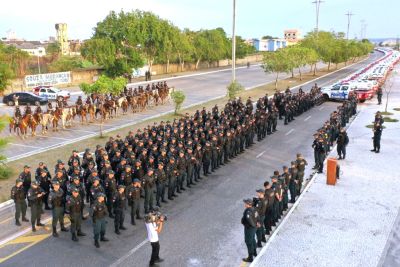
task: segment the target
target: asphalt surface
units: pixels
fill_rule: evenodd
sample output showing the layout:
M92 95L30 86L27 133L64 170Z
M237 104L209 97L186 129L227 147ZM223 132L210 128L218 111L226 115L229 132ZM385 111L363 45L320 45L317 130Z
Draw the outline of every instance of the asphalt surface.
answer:
M83 140L98 135L100 126L100 122L81 125L77 116L72 127L56 132L49 130L47 134L41 135L41 125L37 129L37 137L29 137L24 140L17 137L8 145L2 153L11 161L36 154L51 149ZM231 73L229 69L194 74L168 79L168 85L185 92L186 96L184 107L193 105L226 95L226 87L229 83L231 79ZM174 107L170 104L154 107L142 112L133 114L129 112L127 115L120 115L116 118L105 121L103 127L105 132L128 126L141 121L153 118L162 114L172 112ZM255 87L274 81L276 75L272 74L266 74L260 65L253 65L249 68L245 67L241 67L237 69L237 79L244 87L248 88ZM13 114L14 107L1 106L0 109L0 114ZM0 133L0 136L10 136L8 129ZM78 95L73 95L69 103L75 103ZM284 78L289 76L289 74L281 74L279 78ZM135 85L130 86L135 87Z
M339 103L327 102L297 117L295 121L286 126L279 122L278 132L259 142L232 161L228 166L224 166L190 190L186 191L171 203L163 205L162 209L168 216L168 221L160 237L161 249L160 256L166 260L159 266L240 266L242 257L246 256L246 251L243 239L243 228L240 222L243 210L242 198L255 196L255 190L261 187L264 181L269 179L273 172L294 159L296 153L301 152L312 166L313 160L311 145L313 132L319 128ZM69 233L62 233L59 238L47 238L26 249L1 263L2 266L138 266L147 266L151 251L150 245L145 241L146 235L144 223L140 222L137 226L131 226L120 236L113 234L113 222L109 220L107 235L111 242L101 244L102 248L96 249L93 245L91 222L85 221L83 229L88 235L77 243L71 242ZM358 69L379 55L374 54L369 60L316 81L321 85L329 84L335 79L339 79ZM5 248L0 248L0 256L6 253ZM307 90L312 86L310 84L302 87Z

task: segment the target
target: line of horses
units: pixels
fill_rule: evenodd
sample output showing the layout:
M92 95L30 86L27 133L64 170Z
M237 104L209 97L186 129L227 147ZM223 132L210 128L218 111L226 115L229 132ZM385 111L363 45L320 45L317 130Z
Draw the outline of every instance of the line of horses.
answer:
M129 93L119 97L108 97L102 94L93 94L89 96L90 100L83 103L78 103L74 105L62 108L58 106L53 110L47 110L47 112L35 112L32 114L25 114L22 116L10 118L9 129L11 135L13 133L25 140L30 130L31 136L36 136L36 130L41 125L41 133L46 134L51 126L53 131L58 132L60 127L65 130L68 127L72 127L76 117L78 117L81 124L87 124L92 123L99 119L102 122L120 115L126 115L130 111L133 113L142 112L149 108L156 106L165 104L170 102L170 94L175 89L166 87L156 90L148 90L133 94Z

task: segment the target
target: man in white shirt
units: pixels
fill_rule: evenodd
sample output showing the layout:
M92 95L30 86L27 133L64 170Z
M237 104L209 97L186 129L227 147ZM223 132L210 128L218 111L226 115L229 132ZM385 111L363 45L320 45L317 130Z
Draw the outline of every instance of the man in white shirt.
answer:
M159 252L160 248L158 234L162 231L164 218L162 216L157 220L156 221L156 216L152 214L147 215L153 217L149 221L151 222L146 222L146 227L148 236L148 240L150 241L152 248L152 252L149 266L156 266L155 264L163 261L164 260L159 257Z

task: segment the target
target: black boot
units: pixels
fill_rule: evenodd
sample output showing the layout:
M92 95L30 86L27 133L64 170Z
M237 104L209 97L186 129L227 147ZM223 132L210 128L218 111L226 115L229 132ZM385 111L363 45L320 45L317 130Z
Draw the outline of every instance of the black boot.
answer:
M100 244L98 240L96 240L95 239L94 244L96 248L100 248Z
M77 236L85 236L87 235L83 232L79 230L77 233Z
M61 231L64 232L68 232L69 231L68 228L65 227L63 223L61 226Z
M72 240L76 242L79 241L75 233L73 233L72 236Z
M32 224L32 232L36 232L36 229L35 224Z
M17 226L21 226L21 224L18 219L16 219L16 223L15 223Z
M252 262L253 261L253 257L251 256L249 256L246 258L241 259L245 262Z
M57 232L56 227L52 227L53 231L52 235L54 236L52 237L58 237L59 236Z
M22 220L24 222L29 222L29 220L25 217L23 217Z
M126 230L127 228L122 225L120 226L120 230Z
M36 226L46 226L43 224L39 221L40 222L37 222Z
M257 247L261 248L262 247L263 247L260 239L257 243Z
M118 230L120 229L115 229L115 233L118 235L120 235L122 233ZM103 240L102 239L102 241L103 241Z
M108 239L107 239L103 234L100 239L100 241L106 242L110 240Z

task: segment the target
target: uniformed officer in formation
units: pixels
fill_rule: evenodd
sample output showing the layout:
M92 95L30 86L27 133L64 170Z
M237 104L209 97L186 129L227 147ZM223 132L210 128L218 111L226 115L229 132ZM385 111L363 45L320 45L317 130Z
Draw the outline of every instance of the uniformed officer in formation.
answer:
M253 201L250 199L247 199L243 200L245 204L245 208L241 222L243 224L244 228L244 237L248 252L248 257L243 259L244 262L251 262L253 261L253 257L257 256L256 247L256 242L255 237L258 224L259 226L258 217L258 213L253 207Z
M99 193L96 195L96 199L91 208L93 226L94 236L94 244L98 249L100 246L99 240L103 242L105 242L109 241L105 236L106 232L106 228L107 220L106 222L107 211L107 207L105 203L105 197L106 197L104 193Z
M52 224L53 236L58 238L58 234L56 229L57 225L57 223L59 223L61 228L61 231L67 231L69 230L65 228L64 223L64 192L60 187L60 183L56 180L52 182L53 190L49 193L49 197L48 200L49 206L52 210Z
M114 221L115 233L119 235L120 234L121 234L119 230L125 230L127 229L123 226L124 222L125 214L124 214L126 207L126 197L125 186L123 185L119 185L118 187L118 191L114 193L114 195L112 199L113 204L114 216L115 216Z
M86 234L81 231L82 218L81 214L81 210L83 205L83 201L81 196L79 194L80 190L76 187L72 189L72 194L68 196L67 195L66 204L66 209L69 214L70 219L71 223L71 228L70 226L72 239L74 241L78 241L77 235L78 236L86 236Z
M126 191L127 191L128 204L130 207L131 225L136 225L135 219L143 219L140 215L140 199L141 183L139 179L135 178L134 178L131 185L129 185Z
M24 191L23 184L23 180L19 178L16 181L16 185L12 187L11 192L11 199L13 199L15 204L15 222L17 226L21 226L20 220L20 216L23 222L29 222L29 221L26 217L26 213L27 207L25 197L26 199L25 189Z
M39 187L39 183L35 180L31 182L31 186L29 190L28 189L28 193L27 197L31 208L31 217L32 231L36 233L36 226L43 226L45 225L41 223L41 216L43 212L42 208L43 204L43 197L46 193Z

